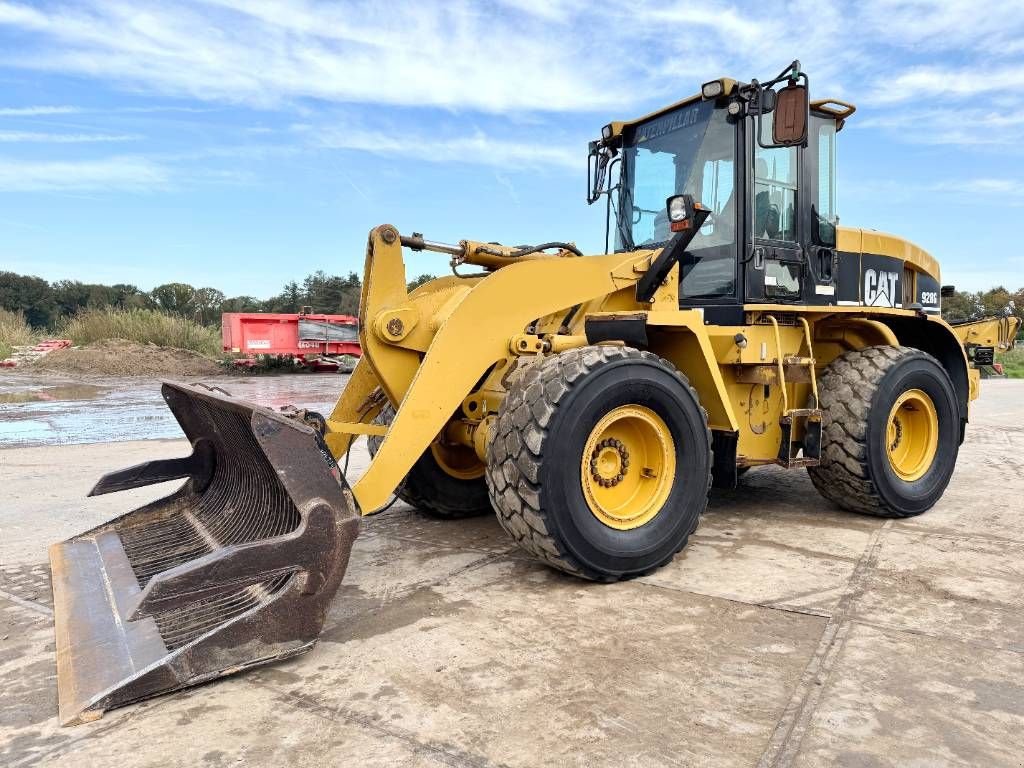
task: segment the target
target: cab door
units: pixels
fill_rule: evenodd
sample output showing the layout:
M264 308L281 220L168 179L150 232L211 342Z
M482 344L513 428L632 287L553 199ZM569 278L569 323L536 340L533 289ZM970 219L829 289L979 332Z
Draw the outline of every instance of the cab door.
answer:
M801 195L801 151L796 147L763 148L751 135L749 157L753 158L750 170L750 191L748 209L751 235L746 256L746 300L751 302L782 303L799 302L803 296L806 268L800 211ZM762 128L769 141L771 136L771 114L763 116Z

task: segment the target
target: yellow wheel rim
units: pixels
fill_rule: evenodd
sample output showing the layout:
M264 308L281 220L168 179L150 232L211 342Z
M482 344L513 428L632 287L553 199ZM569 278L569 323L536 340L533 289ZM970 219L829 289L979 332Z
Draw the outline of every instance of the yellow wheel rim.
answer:
M594 427L585 445L581 463L581 483L586 501L592 514L605 525L618 530L630 530L646 524L660 512L672 490L676 465L676 452L671 433L663 420L653 410L637 405L624 405L609 411Z
M464 480L472 480L482 477L485 472L485 465L481 462L473 449L464 445L443 444L435 441L431 446L431 452L439 467L447 474L457 479Z
M894 404L889 415L886 437L886 450L891 467L897 476L908 482L921 478L931 466L937 452L939 429L937 414L933 401L926 393L918 389L911 389L901 394Z

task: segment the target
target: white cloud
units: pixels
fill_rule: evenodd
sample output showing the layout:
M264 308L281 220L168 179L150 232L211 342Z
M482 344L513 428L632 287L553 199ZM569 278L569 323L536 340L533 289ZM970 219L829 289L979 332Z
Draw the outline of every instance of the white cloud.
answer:
M917 51L936 52L971 50L984 53L988 57L1006 57L1021 52L1020 32L1024 13L1024 4L1017 0L999 0L981 5L975 0L863 0L859 4L860 14L859 23L868 35L888 44Z
M78 112L78 108L70 106L31 106L27 107L6 107L0 108L0 116L9 117L26 117L70 114Z
M891 104L900 102L915 101L933 97L945 97L957 99L980 98L993 93L1013 93L1024 89L1024 64L983 68L972 66L950 67L930 66L914 68L878 82L870 100L878 104Z
M629 90L613 76L624 71L622 63L592 57L587 34L567 36L522 13L514 25L494 18L494 8L460 1L427 7L419 3L396 3L385 12L374 2L313 5L300 0L219 0L143 7L120 0L94 2L43 10L16 3L0 3L0 22L30 34L32 41L23 51L10 51L0 59L5 65L80 74L109 79L135 87L217 101L272 105L294 98L315 98L333 101L479 109L485 111L590 109L629 99Z
M14 191L25 192L48 191L78 192L91 191L146 191L169 186L171 179L171 170L150 158L125 156L92 161L44 161L40 162L0 157L0 191Z
M567 23L580 9L592 9L592 5L584 0L498 0L501 4L511 9L550 21L561 23Z
M77 0L73 3L31 5L25 0L0 0L0 24L17 32L0 56L0 66L65 73L102 80L149 97L160 96L306 112L314 123L326 104L361 104L376 108L398 106L414 121L445 115L502 114L533 135L575 112L595 112L594 127L611 118L626 118L694 92L702 80L718 75L769 78L796 56L810 74L813 95L846 98L865 106L854 121L870 120L911 142L965 145L1011 143L1012 126L997 123L988 113L1019 114L1024 104L1024 1L1008 0L978 8L974 0L793 0L783 5L723 0L635 0L627 4L582 0L452 0L436 4L417 0L321 2L310 0L180 0L174 4L139 0ZM474 134L438 147L432 157L497 164L491 150L515 159L537 154L489 136L486 151ZM409 154L420 150L415 129L388 143L390 114L369 127L363 150ZM958 108L965 120L933 123L929 131L922 117L936 111L935 101ZM201 106L127 107L109 111L203 110ZM566 163L564 150L542 149L557 163Z
M334 130L312 133L309 126L293 126L297 130L310 133L313 143L326 148L364 151L380 155L409 157L430 162L482 164L509 170L526 167L537 168L556 166L577 169L581 167L582 150L578 147L556 146L540 143L518 142L496 139L480 131L467 135L451 137L415 135L356 129Z
M7 65L97 76L137 87L210 100L266 105L307 97L333 101L484 110L488 112L593 110L636 103L654 90L680 89L680 82L665 82L665 74L693 71L709 77L727 70L744 77L773 75L792 55L800 58L820 84L891 99L893 91L966 94L959 80L973 72L989 91L1020 83L1020 69L998 63L1024 51L1024 2L1008 0L979 9L973 0L866 0L841 4L833 0L795 0L782 6L709 0L699 4L677 0L637 0L629 4L558 0L455 0L441 4L395 1L385 9L369 0L334 3L299 0L187 0L173 4L94 0L49 7L0 0L0 23L23 32L25 40L5 56ZM904 72L891 63L907 56L917 64ZM985 56L985 77L980 76L974 54ZM946 63L955 52L957 68Z
M902 107L882 112L878 111L852 123L856 130L881 128L900 141L917 144L932 145L990 146L1011 147L1016 151L1021 149L1020 144L1021 131L1019 114L1015 110L1011 112L995 111L990 108L957 108L920 110Z
M0 130L0 143L47 143L70 144L120 142L138 141L141 137L137 135L117 134L64 134L40 132L14 131L6 131Z
M1024 187L1016 179L996 177L975 177L971 178L955 178L901 182L886 180L863 181L844 184L843 191L855 197L873 200L884 199L890 202L920 201L924 199L937 200L941 196L953 195L957 200L969 200L973 198L984 198L986 207L1000 206L1019 207L1024 205Z

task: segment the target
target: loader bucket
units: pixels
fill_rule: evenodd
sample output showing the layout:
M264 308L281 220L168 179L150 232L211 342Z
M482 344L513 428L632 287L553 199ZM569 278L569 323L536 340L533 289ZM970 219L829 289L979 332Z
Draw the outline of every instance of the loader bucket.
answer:
M109 709L304 652L316 642L330 601L341 582L358 528L358 511L340 471L316 430L276 413L203 386L163 382L162 394L194 449L188 458L149 462L103 476L90 496L176 479L188 478L176 492L50 548L55 606L59 717L64 726L95 719Z

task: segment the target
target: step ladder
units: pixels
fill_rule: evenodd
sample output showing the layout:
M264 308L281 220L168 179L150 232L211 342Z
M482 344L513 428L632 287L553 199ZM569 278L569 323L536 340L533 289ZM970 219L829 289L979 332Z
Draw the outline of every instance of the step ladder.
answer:
M817 466L820 462L822 414L819 404L812 336L809 324L804 317L797 318L803 327L807 356L783 356L778 321L769 314L768 319L773 327L776 344L776 359L783 404L780 420L781 436L779 450L776 463L786 468ZM811 408L790 408L785 371L787 367L806 368L811 388Z

